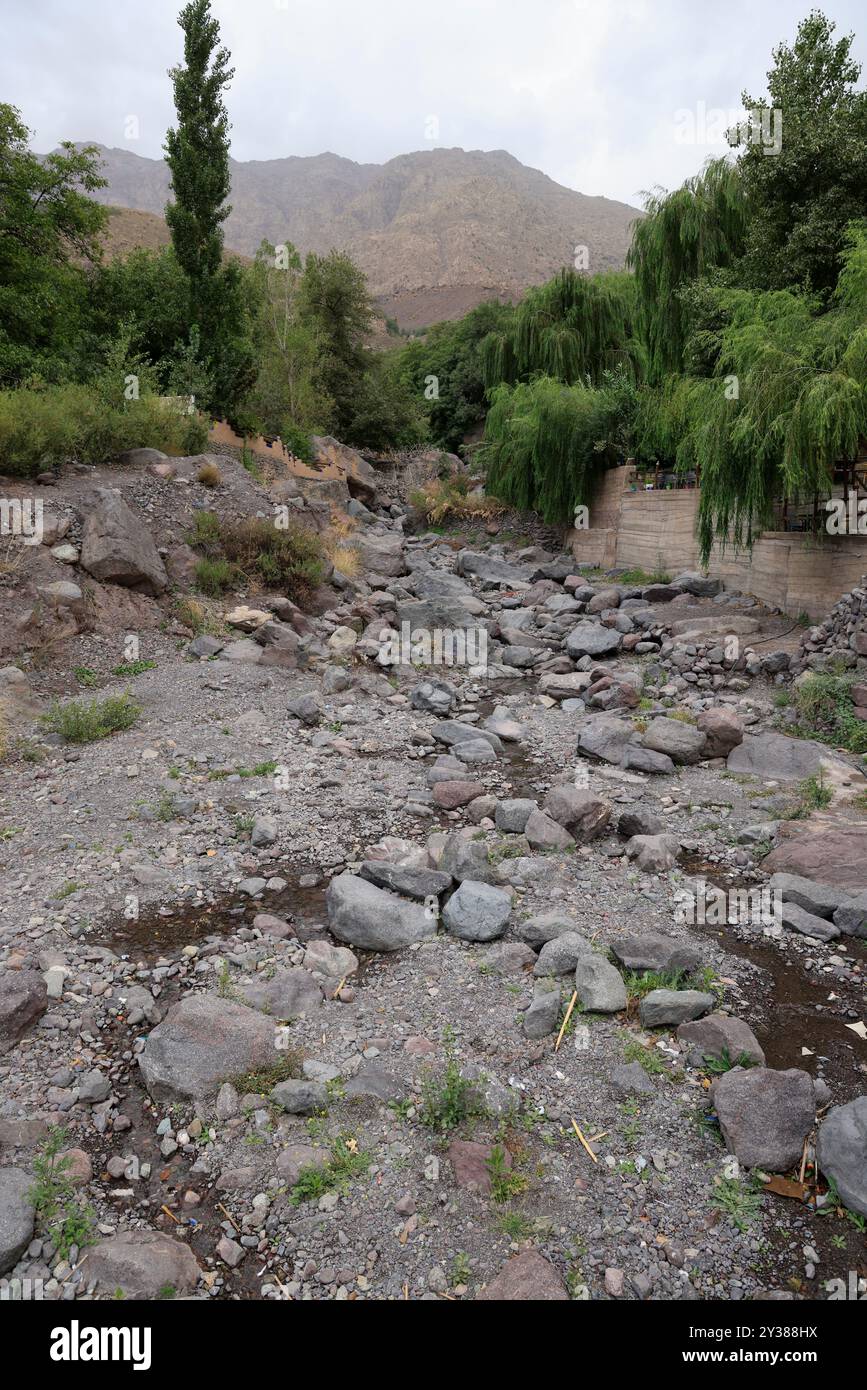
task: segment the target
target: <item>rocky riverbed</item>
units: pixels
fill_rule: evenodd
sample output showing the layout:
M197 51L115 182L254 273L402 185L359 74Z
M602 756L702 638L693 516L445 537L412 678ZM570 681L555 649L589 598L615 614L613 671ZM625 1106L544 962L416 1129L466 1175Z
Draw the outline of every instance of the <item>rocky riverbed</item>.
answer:
M92 575L76 518L82 473L48 486L76 557L38 556L3 591L7 609L53 582L76 588L15 628L57 638L56 660L23 659L0 673L13 727L0 783L0 1270L14 1298L36 1280L48 1298L481 1299L662 1299L827 1298L828 1281L864 1273L867 1206L867 822L863 760L787 734L773 697L834 642L862 663L860 596L805 642L789 621L697 574L637 583L583 571L556 549L409 530L410 508L365 475L364 497L327 497L353 519L358 576L335 573L306 615L280 594L244 592L213 608L207 631L194 636L170 605L192 580L175 526L179 492L187 511L206 506L193 461L133 460L115 496L88 510ZM50 693L73 693L82 667L95 676L99 696L129 690L142 711L132 728L90 745L70 745L36 721ZM473 665L424 666L424 633L483 631L486 659ZM233 507L265 514L274 498L225 458L219 462ZM137 675L112 676L133 621L143 661ZM802 785L813 777L830 790L830 803L811 812ZM388 659L406 625L412 651ZM296 508L321 517L325 502L308 498ZM99 620L82 621L91 592Z

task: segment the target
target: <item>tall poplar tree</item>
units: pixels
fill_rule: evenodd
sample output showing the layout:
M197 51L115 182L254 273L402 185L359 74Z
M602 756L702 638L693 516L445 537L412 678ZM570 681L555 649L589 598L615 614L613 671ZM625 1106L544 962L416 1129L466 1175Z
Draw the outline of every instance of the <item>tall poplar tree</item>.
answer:
M230 415L256 377L240 270L236 263L223 264L223 224L230 211L229 121L223 95L234 74L227 49L219 45L219 24L210 11L210 0L188 0L177 20L184 33L184 64L170 69L178 125L167 132L165 148L174 199L165 209L176 258L189 280L189 319L214 384L208 404L214 412Z

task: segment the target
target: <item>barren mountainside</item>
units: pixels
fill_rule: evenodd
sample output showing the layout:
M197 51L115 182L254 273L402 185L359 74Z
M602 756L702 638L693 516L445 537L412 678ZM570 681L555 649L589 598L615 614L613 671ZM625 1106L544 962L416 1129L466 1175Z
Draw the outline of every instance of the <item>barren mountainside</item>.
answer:
M332 154L232 163L232 211L225 226L227 247L252 256L263 237L275 243L290 239L302 253L340 248L350 252L367 274L371 290L388 313L409 328L457 316L485 297L513 298L573 260L575 245L587 245L591 271L622 266L636 209L611 199L582 195L525 166L505 151L482 152L440 148L398 156L383 165L357 163ZM169 195L169 173L164 162L100 146L107 186L96 195L102 202L141 213L162 214ZM119 249L136 231L115 219L109 249Z

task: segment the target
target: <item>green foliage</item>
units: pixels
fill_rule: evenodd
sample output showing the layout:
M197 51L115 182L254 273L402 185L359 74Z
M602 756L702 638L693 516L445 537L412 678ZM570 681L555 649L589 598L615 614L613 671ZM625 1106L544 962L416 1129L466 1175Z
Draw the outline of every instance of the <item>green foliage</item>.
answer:
M705 1068L709 1075L721 1075L737 1067L744 1069L748 1069L757 1065L756 1061L745 1052L741 1052L736 1058L732 1059L727 1048L723 1047L718 1055L708 1054L703 1057Z
M479 347L485 383L490 388L502 382L513 384L541 374L569 384L584 382L599 384L607 372L618 371L633 380L640 379L644 368L643 352L637 336L637 301L634 277L622 271L587 277L566 267L544 285L530 289L502 331L489 333Z
M14 107L0 102L0 387L15 386L37 377L57 382L66 376L79 356L85 324L86 276L79 262L99 259L99 234L107 220L107 212L86 195L106 183L98 174L98 153L92 145L78 150L69 141L47 156L39 157L28 149L29 132Z
M685 312L679 293L691 282L715 268L730 265L743 249L748 214L737 170L725 159L709 160L702 171L671 193L658 188L645 196L646 217L634 224L628 262L635 274L643 336L648 356L648 373L650 381L659 381L666 373L681 369L686 332Z
M430 436L436 446L455 452L467 433L475 429L484 419L486 407L486 382L480 348L489 335L507 336L511 331L515 312L514 307L487 300L458 321L434 325L423 338L411 341L398 356L400 372L427 415Z
M793 696L797 717L797 730L802 736L815 738L855 753L867 753L867 728L864 721L855 716L852 689L856 678L820 673L810 673L803 682L793 687Z
M71 1159L62 1153L68 1138L65 1128L55 1127L50 1130L45 1143L33 1162L35 1181L27 1197L34 1206L39 1229L46 1232L57 1248L57 1252L61 1259L67 1259L73 1246L81 1248L94 1242L95 1214L89 1205L82 1205L75 1193L69 1173Z
M303 1202L317 1200L326 1193L333 1190L345 1192L353 1178L365 1172L370 1166L370 1157L358 1148L357 1141L351 1136L341 1135L332 1143L329 1160L323 1165L311 1164L301 1169L291 1193L292 1204L297 1206Z
M768 98L756 99L743 92L742 105L769 123L769 108L782 113L780 151L768 157L760 140L749 138L750 131L740 131L739 175L750 213L744 260L739 269L742 282L766 289L800 286L830 297L839 273L848 223L863 217L867 206L867 92L854 90L861 68L852 58L853 35L834 40L835 25L820 12L812 11L799 25L793 45L781 44L773 52L773 65L768 74Z
M569 386L546 375L511 387L504 384L493 389L481 459L486 468L488 490L506 503L522 509L536 509L548 523L571 521L577 505L588 505L602 470L625 457L637 406L636 389L623 371L603 372L599 389L581 381Z
M744 1180L738 1178L716 1177L711 1206L730 1218L740 1233L745 1233L757 1218L763 1203L763 1193L760 1182L756 1179Z
M216 596L240 583L242 579L255 579L300 603L306 601L322 581L325 563L322 543L316 532L297 524L280 527L261 519L249 519L237 522L222 520L213 513L201 512L196 514L194 529L189 536L190 545L206 553L196 566L196 580L201 592Z
M169 408L156 397L148 395L116 405L108 404L94 388L81 385L64 385L0 392L0 471L17 476L35 476L38 472L71 458L88 463L102 463L128 448L147 446L161 448L166 453L189 454L201 451L207 442L207 430L199 415L182 415Z
M494 1144L485 1165L490 1179L492 1200L499 1205L506 1205L516 1196L523 1194L529 1185L527 1177L508 1166L506 1151L500 1144Z
M256 373L249 329L246 285L240 268L236 262L223 263L223 223L230 212L229 124L223 93L233 77L228 51L219 45L220 25L210 12L210 0L189 0L177 20L184 33L184 64L170 69L178 124L167 132L165 148L174 200L165 207L176 260L188 282L188 308L184 338L194 345L192 365L199 364L211 389L207 404L214 413L230 416L255 381ZM187 337L196 327L198 338Z
M444 1039L446 1064L441 1076L431 1071L423 1079L420 1113L421 1122L427 1127L444 1133L456 1128L466 1120L479 1112L479 1105L473 1083L462 1076L455 1053L453 1037L448 1032Z
M86 743L100 740L116 732L130 728L137 721L142 708L126 693L118 696L109 696L105 700L53 702L48 713L41 719L51 731L57 733L70 743Z

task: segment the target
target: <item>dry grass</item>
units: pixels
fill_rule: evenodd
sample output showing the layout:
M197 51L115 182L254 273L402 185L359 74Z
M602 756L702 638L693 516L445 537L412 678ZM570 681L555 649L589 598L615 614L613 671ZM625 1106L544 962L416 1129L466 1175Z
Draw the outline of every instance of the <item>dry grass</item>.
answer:
M0 762L6 761L9 751L9 727L5 702L0 701Z
M328 559L336 571L349 579L355 579L361 571L361 562L359 553L351 543L351 539L357 528L357 524L354 519L340 513L333 513L331 525L323 537L323 548Z
M210 462L203 465L199 470L197 475L197 479L199 483L208 488L214 488L219 487L222 483L222 474L216 464Z
M428 524L439 525L449 517L461 519L489 519L504 512L507 508L499 499L485 494L470 493L473 481L468 475L455 473L443 479L436 477L419 489L409 494L410 503L423 514Z

